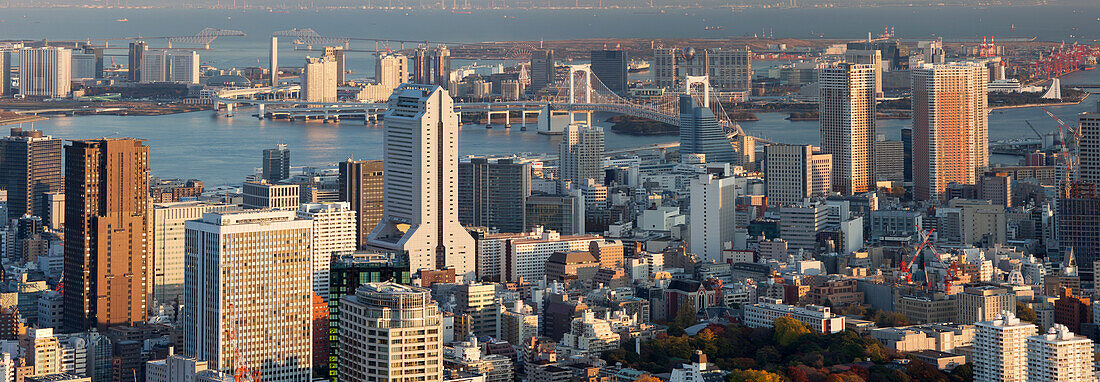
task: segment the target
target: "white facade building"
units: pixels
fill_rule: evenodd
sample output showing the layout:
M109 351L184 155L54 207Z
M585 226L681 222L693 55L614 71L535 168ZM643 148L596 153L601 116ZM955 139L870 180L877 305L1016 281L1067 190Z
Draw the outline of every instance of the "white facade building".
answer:
M18 84L20 93L24 96L49 97L56 98L69 97L71 89L71 79L72 51L68 49L56 47L44 47L42 48L28 48L19 50L19 79Z
M1027 369L1028 381L1061 382L1091 382L1096 380L1093 370L1094 349L1092 341L1086 337L1075 335L1065 325L1056 324L1046 333L1027 338Z
M311 245L312 253L313 291L328 302L329 296L330 264L333 254L351 252L356 249L357 221L356 213L347 202L336 202L334 203L312 203L302 204L297 212L297 218L312 221L312 241Z
M300 81L301 88L300 93L300 99L304 101L315 102L336 102L337 94L337 63L334 58L326 57L317 58L307 57L306 62L301 74Z
M1020 321L1012 312L1003 311L992 320L975 323L975 330L974 349L972 355L972 361L974 365L974 382L1022 382L1027 381L1028 370L1027 337L1034 335L1037 329L1033 324Z
M414 381L435 382L443 380L442 346L443 329L440 312L428 289L391 283L369 283L363 285L352 295L345 296L341 301L339 331L338 376L340 381L353 382L384 381ZM401 362L391 362L399 354Z
M208 362L192 358L185 357L177 355L170 355L167 359L148 361L146 364L146 382L197 382L199 373L208 370Z
M187 84L198 84L200 75L200 55L195 51L167 50L146 51L142 59L141 66L142 74L141 83L148 83L169 82Z
M822 306L812 305L801 307L783 304L781 299L760 297L758 303L744 307L745 325L751 327L772 327L777 318L787 316L803 323L811 330L818 333L836 333L845 329L845 318L832 313L830 308Z
M570 183L578 186L585 184L585 179L593 179L602 184L604 176L602 168L605 144L603 128L570 124L563 133L559 149L560 179L564 185Z
M834 191L847 195L871 191L875 190L875 180L872 161L873 157L876 129L875 71L873 65L861 64L839 64L831 67L820 69L818 75L821 148L823 153L832 154L832 175L831 184Z
M592 235L568 235L564 236L554 231L543 231L539 228L537 237L514 239L509 241L505 250L505 273L501 280L510 281L517 281L521 278L529 282L538 282L545 279L545 267L551 254L555 252L582 251L589 250L591 241L603 240L600 236Z
M207 212L202 219L185 222L186 242L185 308L183 321L184 353L209 362L210 368L230 375L238 365L260 372L264 380L306 382L311 381L312 322L311 221L295 219L295 212L286 210L262 210L242 212ZM240 352L239 364L234 361L234 352ZM228 334L231 329L237 333L234 340Z
M475 278L475 243L473 237L459 223L457 210L458 200L458 115L453 110L453 100L447 91L437 86L405 84L395 90L389 101L389 106L384 116L384 206L382 219L368 237L368 245L391 250L408 251L411 270L453 268L460 278Z
M725 243L733 240L736 221L737 178L732 177L718 178L711 174L704 174L691 183L690 206L690 251L705 260L713 260L717 262L722 262L722 253Z
M185 230L184 223L189 220L201 219L204 212L223 211L238 209L237 205L223 204L216 204L195 201L187 202L153 203L150 236L153 260L151 283L152 292L154 307L163 304L172 304L178 299L182 302L184 285L185 243Z

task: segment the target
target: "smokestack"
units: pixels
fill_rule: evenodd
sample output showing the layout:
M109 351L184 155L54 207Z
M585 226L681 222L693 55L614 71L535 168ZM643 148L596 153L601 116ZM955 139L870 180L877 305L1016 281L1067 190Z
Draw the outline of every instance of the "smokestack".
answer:
M270 49L269 53L270 57L270 82L272 87L278 86L279 79L278 78L278 37L272 36L270 43Z

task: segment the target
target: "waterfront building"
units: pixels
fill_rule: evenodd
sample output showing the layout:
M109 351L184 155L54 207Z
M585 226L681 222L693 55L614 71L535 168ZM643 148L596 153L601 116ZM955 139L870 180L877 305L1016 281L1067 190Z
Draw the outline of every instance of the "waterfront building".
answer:
M554 51L551 49L537 49L532 51L530 63L530 73L531 85L529 89L533 92L538 92L553 82L556 76L556 69Z
M263 149L263 157L261 175L262 179L271 182L276 182L290 178L290 151L286 144L277 144L275 148L267 149Z
M24 96L54 98L69 97L71 89L71 75L72 53L70 49L55 47L42 47L40 48L26 48L19 51L19 84L20 94Z
M413 57L415 66L411 82L416 84L429 85L436 85L441 87L446 90L455 90L449 88L450 84L451 64L450 50L444 45L441 44L434 47L426 45L421 45L415 52Z
M732 144L710 108L701 106L689 95L685 94L680 96L679 102L680 118L679 132L680 136L680 155L697 154L702 154L707 163L729 163L739 161L739 156L735 154Z
M408 81L409 75L408 58L404 54L387 52L381 52L376 54L376 69L375 73L376 81L386 89L395 89L400 85Z
M915 195L918 200L942 200L948 183L972 185L977 183L978 176L988 168L988 126L986 90L988 75L984 65L973 63L952 63L948 64L928 64L911 70L913 101L913 172L915 187Z
M693 48L662 48L654 50L654 57L652 67L655 85L664 88L676 88L681 87L686 76L708 76L710 84L720 91L743 91L750 90L752 86L752 52L747 49L742 50L730 49L711 49L697 50Z
M46 194L63 191L62 162L62 140L46 135L37 130L24 131L20 128L11 128L9 137L0 138L0 188L7 191L7 213L0 217L6 220L19 218L26 214L42 217L48 216L48 203Z
M137 83L142 81L141 71L143 59L148 50L148 45L143 41L139 40L129 44L128 57L128 64L127 68L128 72L128 80L131 82Z
M63 281L64 285L64 326L68 331L79 332L95 327L102 331L113 325L135 325L145 322L147 313L148 253L147 239L149 195L148 178L149 172L148 149L143 140L128 138L107 138L96 140L77 140L65 148L65 180L66 204Z
M337 96L337 62L333 57L329 56L315 58L307 56L305 66L302 71L300 78L300 98L303 101L314 102L336 102Z
M605 50L594 50L590 52L590 60L592 75L599 79L609 90L621 94L625 93L628 87L628 66L630 61L626 52L622 50Z
M820 69L818 73L819 117L821 128L821 148L823 153L832 154L832 178L831 183L833 190L845 195L851 195L875 190L873 160L876 128L876 113L874 69L871 65L843 63Z
M262 210L238 212L206 212L202 219L185 222L187 258L183 325L184 353L208 362L211 369L231 374L239 366L258 373L266 380L305 382L311 381L312 289L311 261L312 221L295 218L295 212L287 210ZM227 337L226 330L231 330L236 334Z
M388 110L384 116L384 199L384 210L382 219L368 237L368 245L390 250L408 251L411 268L415 270L454 268L457 275L474 278L475 243L471 235L459 224L457 211L458 197L458 116L453 110L453 100L445 90L437 86L405 84L398 88L390 98Z
M186 84L199 84L200 72L200 55L195 51L167 50L146 51L141 62L141 83L157 83L166 82Z

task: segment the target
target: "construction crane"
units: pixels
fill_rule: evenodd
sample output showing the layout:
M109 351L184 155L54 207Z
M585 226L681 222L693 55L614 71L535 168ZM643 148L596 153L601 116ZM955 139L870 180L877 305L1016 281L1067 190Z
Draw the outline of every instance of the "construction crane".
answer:
M1043 112L1056 121L1059 125L1058 131L1061 142L1061 151L1065 162L1066 170L1063 189L1068 190L1070 183L1076 179L1078 142L1081 137L1080 129L1075 129L1054 114L1044 108L1040 108ZM1073 140L1073 151L1070 150L1069 145L1064 134L1067 129L1072 134Z
M1043 138L1043 136L1028 120L1023 121L1028 125L1031 130L1039 137L1041 142L1042 142Z
M230 326L227 330L227 338L232 352L233 358L234 382L260 382L260 371L257 370L250 373L247 367L242 364L239 346L236 346L237 334L237 316L234 304L229 302L229 314Z
M931 235L931 230L928 235L922 238L921 242L917 247L909 261L905 261L903 258L900 264L900 270L902 273L905 284L912 284L912 271L910 268L916 263L917 259L924 247L928 246ZM927 271L925 271L925 281L927 285Z
M920 235L923 236L923 240L928 243L926 246L936 260L945 271L946 272L943 279L944 291L946 293L950 293L951 289L951 285L955 282L959 281L957 262L953 259L950 265L943 262L941 253L936 249L934 243L928 242L931 237L933 230L925 231L919 230ZM931 286L931 281L926 279L927 285Z

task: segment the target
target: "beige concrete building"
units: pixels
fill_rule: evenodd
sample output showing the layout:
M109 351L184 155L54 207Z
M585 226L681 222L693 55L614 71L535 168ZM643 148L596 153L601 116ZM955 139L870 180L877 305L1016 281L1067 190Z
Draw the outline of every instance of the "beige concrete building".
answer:
M243 207L247 209L260 209L269 208L295 210L300 206L300 186L296 184L273 184L266 181L259 181L257 182L245 182L242 186L242 191Z
M1009 293L1003 288L992 286L966 287L963 292L955 295L958 306L955 322L962 323L969 323L993 320L1002 310L1015 314L1016 308L1016 301L1015 296Z
M194 201L188 202L154 203L149 231L151 234L150 247L152 251L153 266L149 268L152 273L149 285L151 289L149 293L154 302L153 307L162 304L182 303L184 290L185 236L184 223L189 220L201 219L204 212L225 211L239 209L237 205L210 203Z
M812 145L800 145L772 144L764 147L765 163L765 182L767 186L767 195L769 204L778 205L788 205L799 204L806 198L813 196L824 195L831 191L832 161L832 154L815 153Z
M330 56L316 58L306 56L306 62L301 74L300 81L301 86L300 97L301 101L318 102L336 102L337 96L337 78L338 76L337 61Z
M298 219L308 220L312 222L312 236L311 240L312 260L312 291L327 301L329 296L330 265L333 254L353 252L356 248L356 212L350 208L350 204L346 202L336 202L334 203L310 203L300 205L296 215Z
M1027 369L1028 381L1071 382L1091 382L1096 380L1093 370L1093 364L1094 354L1093 341L1085 337L1073 334L1065 325L1055 324L1047 333L1033 336L1027 338Z
M368 283L360 287L353 295L342 298L339 334L340 347L338 376L340 381L355 382L379 381L402 382L431 382L443 380L442 348L442 322L439 310L428 289L391 283Z
M832 179L831 184L834 191L847 195L875 190L875 175L873 167L873 157L876 129L875 71L873 65L844 63L818 70L818 74L821 147L823 153L832 154Z
M1032 324L1020 321L1012 312L1005 311L994 314L992 320L977 323L972 360L974 367L974 382L1027 382L1028 368L1028 362L1026 342L1028 337L1036 334L1036 327Z

